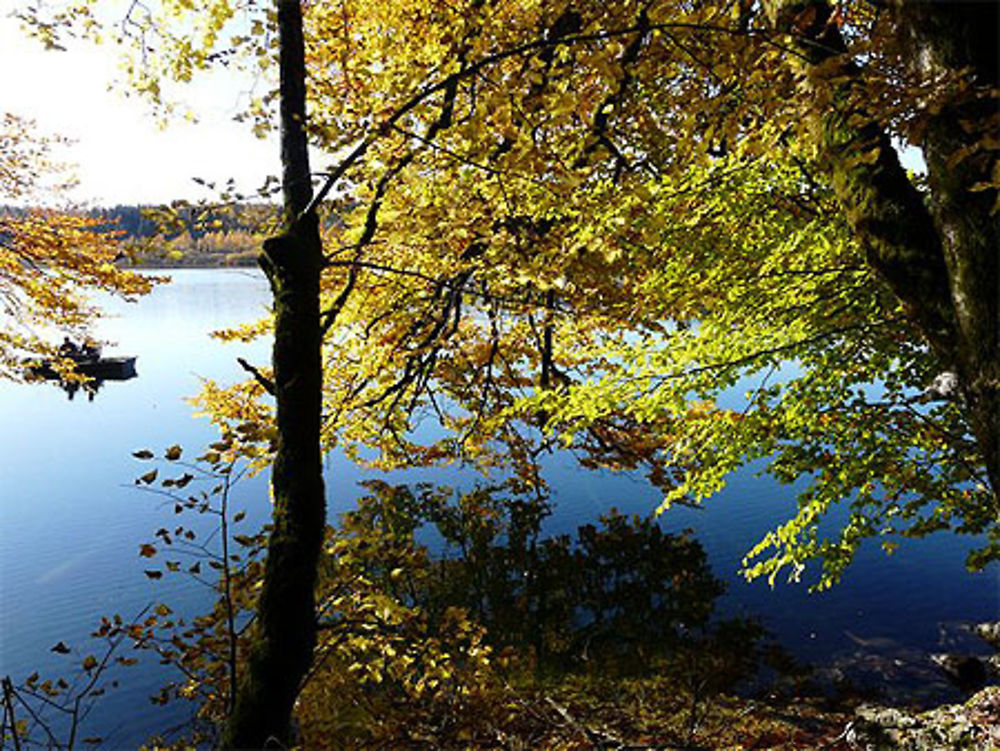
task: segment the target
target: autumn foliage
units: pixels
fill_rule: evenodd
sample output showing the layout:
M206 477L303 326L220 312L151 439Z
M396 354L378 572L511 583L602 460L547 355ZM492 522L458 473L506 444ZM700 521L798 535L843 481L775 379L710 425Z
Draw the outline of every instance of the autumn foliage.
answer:
M98 313L91 296L98 290L129 297L147 293L155 280L127 271L118 264L121 251L114 229L72 210L0 208L0 295L5 313L0 328L0 376L15 377L23 374L23 359L33 356L52 355L54 333L66 333L81 336ZM52 201L58 198L60 179L67 177L65 168L52 162L52 148L59 140L37 137L33 123L8 113L0 120L0 196L5 201Z
M208 384L200 402L238 445L233 450L263 464L275 455L276 524L269 565L294 560L298 577L265 577L264 589L292 590L315 573L298 552L317 549L323 502L316 442L382 469L463 462L503 477L518 494L544 492L543 455L560 447L576 450L588 467L645 468L669 505L703 503L749 465L796 489L796 508L747 554L746 576L800 579L810 561L822 562L810 581L821 588L835 583L865 539L881 538L888 553L902 540L944 530L979 536L967 563L977 569L1000 557L1000 334L998 310L997 9L992 3L768 1L458 2L209 2L194 15L187 0L165 0L152 9L134 3L111 34L137 51L128 70L134 88L169 110L169 87L221 62L235 70L273 72L277 47L282 71L242 114L259 132L274 127L268 106L280 103L286 226L260 257L275 294L275 319L219 334L234 340L275 332L275 368L246 363L252 379L231 388ZM43 37L92 16L94 3L81 0L37 27ZM306 140L332 162L310 188ZM316 637L310 620L298 618L296 648ZM922 153L917 171L900 163L905 145ZM284 642L288 628L275 628L259 650ZM296 618L309 594L296 591ZM272 669L275 686L289 677Z

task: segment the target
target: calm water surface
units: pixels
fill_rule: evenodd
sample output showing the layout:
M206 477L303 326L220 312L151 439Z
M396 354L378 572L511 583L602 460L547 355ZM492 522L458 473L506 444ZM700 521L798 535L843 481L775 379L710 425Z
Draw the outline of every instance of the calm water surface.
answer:
M19 681L34 670L53 676L65 674L70 659L49 651L60 640L87 654L87 635L102 615L133 616L150 603L165 601L194 613L207 602L207 594L192 582L146 579L138 549L160 527L175 524L170 509L154 496L137 490L132 480L146 468L129 455L139 447L160 450L177 442L195 452L216 437L206 419L194 419L184 398L195 393L204 377L227 382L243 377L235 357L267 362L267 345L222 345L207 337L212 329L249 320L264 312L268 298L266 281L254 271L183 270L137 305L111 304L112 315L101 324L100 336L116 342L112 353L137 355L138 379L106 383L91 403L82 392L72 400L54 385L0 385L0 482L0 673ZM827 664L858 664L859 659L917 661L924 652L945 647L982 648L963 636L959 624L1000 617L1000 580L996 567L975 576L966 572L961 564L969 542L949 535L916 542L888 558L875 548L863 550L841 586L821 595L808 595L802 586L746 584L735 575L743 554L774 522L795 510L791 491L744 471L703 511L675 509L662 522L672 531L693 527L709 555L714 573L730 583L719 609L729 614L758 615L781 642L801 658ZM614 506L625 512L649 513L660 497L638 477L579 471L568 456L550 459L548 476L556 494L557 510L547 523L551 532L569 531ZM134 748L149 734L183 721L182 707L156 708L147 699L171 674L149 661L122 673L122 686L94 706L86 731L107 736L113 748ZM328 495L333 513L350 507L364 473L334 456L328 463ZM240 485L235 502L259 520L268 512L264 477ZM467 484L471 479L440 470L393 476L393 480Z

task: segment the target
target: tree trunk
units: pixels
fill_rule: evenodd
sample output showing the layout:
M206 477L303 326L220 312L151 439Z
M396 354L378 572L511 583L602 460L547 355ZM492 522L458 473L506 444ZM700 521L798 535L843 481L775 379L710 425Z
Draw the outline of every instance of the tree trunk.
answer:
M325 523L325 499L320 442L322 384L320 308L320 276L323 258L316 212L303 213L312 196L305 130L305 73L300 0L277 0L280 40L281 150L286 227L281 235L266 241L260 262L268 277L273 294L275 338L273 352L274 384L278 441L272 471L273 529L269 538L264 580L254 625L248 661L236 693L235 706L224 733L222 747L229 749L253 749L288 746L293 705L312 661L315 638L314 588Z
M1000 494L1000 212L992 213L996 190L970 190L975 184L993 181L994 152L973 149L985 137L995 138L998 115L997 99L966 96L950 103L928 123L922 144L933 198L931 210L939 232L948 273L955 324L954 368L958 376L971 427L986 461L987 472L995 495ZM926 78L967 69L978 89L1000 89L1000 59L997 52L1000 6L995 2L912 2L898 3L899 32L914 71ZM956 158L967 151L972 152L966 158Z
M821 140L837 196L874 272L884 279L901 302L906 313L946 368L956 373L965 414L981 455L997 516L1000 512L1000 282L998 271L1000 213L990 214L995 191L969 191L978 182L989 182L992 163L989 151L956 161L957 154L989 134L990 120L997 113L995 100L968 95L949 104L939 113L927 116L923 147L931 190L930 206L909 180L886 133L853 91L861 71L846 56L838 66L829 64L847 50L829 3L824 0L776 0L770 7L777 29L794 33L807 68L823 65L831 83L816 105L823 108ZM906 55L915 71L924 75L970 70L977 91L997 86L996 50L998 9L996 3L895 0L893 10Z

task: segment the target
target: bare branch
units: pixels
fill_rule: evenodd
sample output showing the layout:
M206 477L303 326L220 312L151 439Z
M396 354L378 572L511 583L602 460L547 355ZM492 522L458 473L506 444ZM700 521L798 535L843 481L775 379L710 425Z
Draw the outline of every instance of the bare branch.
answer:
M265 390L269 394L273 396L276 392L276 388L274 382L266 376L257 368L241 357L237 357L236 360L243 369L252 375L255 379Z

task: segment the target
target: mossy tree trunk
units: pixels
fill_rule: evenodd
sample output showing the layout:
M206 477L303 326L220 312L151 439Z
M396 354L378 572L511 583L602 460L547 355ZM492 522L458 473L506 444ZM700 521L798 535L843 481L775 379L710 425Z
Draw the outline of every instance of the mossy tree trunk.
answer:
M776 27L796 37L804 64L814 75L815 106L822 108L820 139L837 196L872 268L893 290L908 316L946 368L957 375L960 398L982 459L994 501L993 514L1000 516L1000 273L1000 212L991 213L995 190L970 190L978 183L990 183L994 153L975 147L996 128L997 100L974 95L998 86L997 33L1000 6L992 2L944 2L940 0L894 0L890 6L901 49L913 72L927 80L964 71L973 85L967 94L953 97L942 109L927 115L921 146L927 163L930 201L910 181L886 132L855 91L861 70L850 60L831 4L825 0L772 0L770 8Z
M222 746L228 749L284 747L290 742L290 723L295 700L312 661L315 638L314 587L325 522L325 497L320 444L322 378L320 308L320 278L323 256L316 211L308 211L312 193L305 127L305 71L300 0L276 0L280 38L281 150L285 220L284 233L265 242L260 262L269 279L273 295L274 327L273 378L278 440L272 471L273 529L269 538L264 579L251 638L249 660L237 689L234 710L225 729Z

